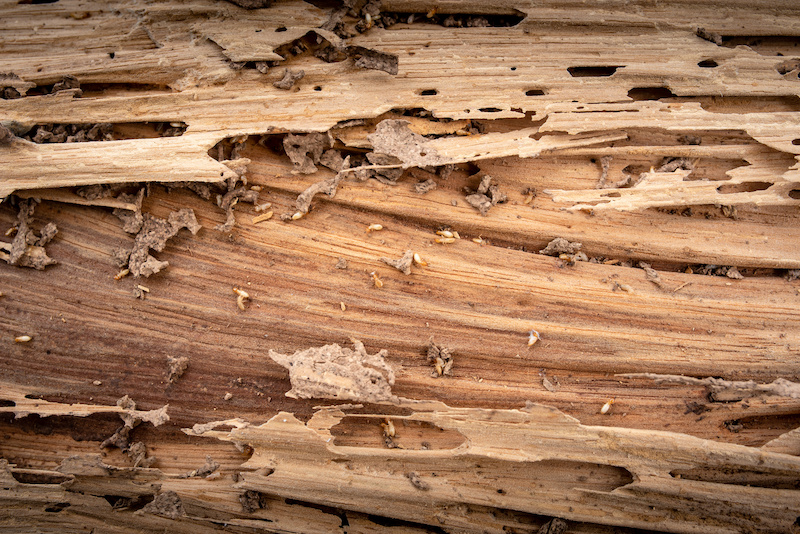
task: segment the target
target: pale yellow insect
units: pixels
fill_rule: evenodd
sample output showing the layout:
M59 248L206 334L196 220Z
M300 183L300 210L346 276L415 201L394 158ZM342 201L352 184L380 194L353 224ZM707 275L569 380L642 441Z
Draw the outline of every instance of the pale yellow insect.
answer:
M21 336L15 337L15 342L18 343L24 343L28 342L32 340L32 337L28 335L25 335Z
M609 411L612 405L615 401L616 400L612 398L605 403L600 410L600 414L607 414Z
M380 278L376 271L374 271L370 273L374 283L374 287L379 288L383 287L383 282Z
M540 340L541 340L541 337L537 330L532 329L529 333L528 346L528 347L532 346Z
M250 299L249 294L245 291L235 287L233 289L233 293L237 295L237 305L240 310L244 311L245 309L244 301Z

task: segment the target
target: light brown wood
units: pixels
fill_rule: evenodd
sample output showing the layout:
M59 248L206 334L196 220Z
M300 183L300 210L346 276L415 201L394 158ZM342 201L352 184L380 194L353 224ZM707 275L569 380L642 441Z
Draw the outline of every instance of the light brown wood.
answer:
M30 4L0 2L0 91L0 120L8 132L33 139L39 126L111 124L111 140L44 144L17 137L0 146L0 232L0 341L0 529L39 532L320 532L559 532L791 532L798 529L800 296L800 80L800 12L792 2L622 3L384 1L349 14L295 0L277 0L269 8L246 10L224 1L202 0L110 4L75 0ZM343 171L308 148L316 173L287 156L287 146L314 131L319 146L351 159ZM9 264L13 251L35 246L48 221L59 231L43 248L57 263L39 271ZM148 241L147 236L182 209L192 209L202 230ZM162 270L134 279L112 256L135 245ZM398 74L358 66L367 52L397 56ZM427 355L430 342L451 351L452 374L440 373ZM408 255L420 256L408 275L384 262ZM286 70L304 73L288 91L275 86ZM485 192L485 216L467 200L485 183ZM17 215L20 199L40 200L30 218ZM570 252L541 253L554 238L565 238ZM341 15L352 36L327 23ZM360 339L354 353L318 347L350 347Z

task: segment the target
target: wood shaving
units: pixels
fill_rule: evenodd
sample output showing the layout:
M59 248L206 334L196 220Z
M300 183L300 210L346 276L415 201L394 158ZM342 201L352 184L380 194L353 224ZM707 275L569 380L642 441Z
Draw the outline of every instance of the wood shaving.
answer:
M360 68L384 71L392 75L397 75L399 63L397 55L386 53L371 49L358 46L351 46L347 48L347 55L355 60L355 65Z
M258 201L259 192L242 186L229 191L218 199L218 203L219 207L226 211L226 222L222 224L215 226L215 229L222 232L227 232L231 230L235 224L234 207L240 201L246 202L254 204Z

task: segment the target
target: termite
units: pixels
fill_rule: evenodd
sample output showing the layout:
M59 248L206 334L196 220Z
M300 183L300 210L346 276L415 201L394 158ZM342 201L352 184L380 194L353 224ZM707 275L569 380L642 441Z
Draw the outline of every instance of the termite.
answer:
M600 414L607 414L612 405L615 401L616 400L612 398L605 403L600 410Z
M388 437L395 437L396 433L395 427L392 421L388 418L386 418L385 423L381 423L381 427L382 427L384 431L384 435Z
M237 295L237 305L241 311L245 310L244 300L249 299L249 295L246 291L233 287L233 293Z
M534 329L532 329L529 333L528 347L532 346L536 343L541 339L540 334Z
M436 234L445 238L452 238L454 237L454 233L448 230L438 230L440 231L436 231Z
M383 287L383 282L375 271L374 271L370 273L374 283L375 287L379 288Z
M114 280L119 280L123 278L129 274L130 270L127 268L120 270L114 277Z
M422 259L418 253L413 254L413 261L418 265L422 266L426 266L429 264Z
M28 335L25 335L16 337L15 338L14 342L19 343L24 343L28 342L32 340L32 337Z
M442 238L438 238L434 239L435 244L436 243L443 244L449 244L454 243L456 239L453 237L444 237Z
M366 228L366 233L369 233L373 231L379 231L383 229L383 226L380 224L371 224Z

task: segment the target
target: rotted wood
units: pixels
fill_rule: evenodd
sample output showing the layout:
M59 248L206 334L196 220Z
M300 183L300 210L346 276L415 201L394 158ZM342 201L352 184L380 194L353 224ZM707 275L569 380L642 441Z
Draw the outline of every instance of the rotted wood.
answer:
M800 112L799 11L791 2L568 5L556 2L358 2L349 9L285 0L257 10L209 0L109 4L62 0L51 4L0 3L0 134L0 229L5 233L0 260L0 526L10 531L341 532L791 532L800 528L799 278ZM36 246L58 263L36 271L11 260ZM142 262L115 263L115 250L140 252Z

